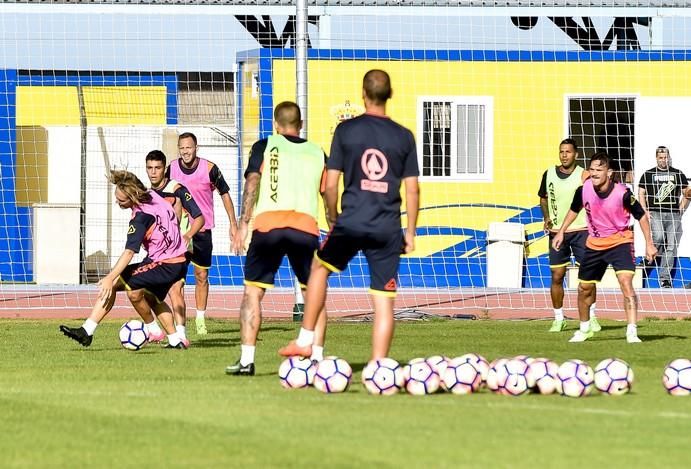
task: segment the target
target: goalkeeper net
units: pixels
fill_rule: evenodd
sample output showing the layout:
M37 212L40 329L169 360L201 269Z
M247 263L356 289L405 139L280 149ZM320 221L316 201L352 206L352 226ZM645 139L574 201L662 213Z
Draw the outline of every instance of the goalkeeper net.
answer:
M691 177L691 159L685 157L685 115L691 102L690 11L683 2L607 1L575 2L471 1L310 1L303 11L288 1L179 0L67 1L0 2L0 214L0 314L68 310L83 315L96 299L95 282L107 273L124 248L129 213L118 209L104 175L108 168L127 168L147 183L144 155L159 148L171 159L177 157L177 135L192 131L199 140L198 154L220 166L238 212L250 145L272 133L272 107L284 100L300 101L306 121L307 137L328 151L336 124L362 112L361 85L364 72L379 67L390 74L394 91L387 113L415 133L420 168L421 204L415 252L401 259L397 309L442 314L551 316L549 258L538 191L544 170L559 164L559 141L570 136L578 142L580 166L596 151L605 151L615 160L617 177L637 194L642 172L656 166L656 147L669 147L673 166ZM661 288L662 260L646 266L641 231L635 223L637 267L635 278L643 313L686 314L689 310L683 287L691 282L691 238L683 234L677 247L670 234L658 247L672 258L672 289ZM216 219L209 313L236 314L242 289L244 258L230 253L229 223L219 197L215 196ZM331 277L327 308L334 313L353 315L371 312L368 270L363 256L356 257L345 272ZM285 262L263 304L265 312L289 315L297 302L294 279ZM601 285L598 310L616 312L622 309L615 276L609 271ZM567 272L566 314L575 315L576 267ZM188 307L194 307L194 275L187 277ZM128 304L121 297L117 307L125 312ZM297 46L303 38L304 62ZM320 229L328 229L321 213Z

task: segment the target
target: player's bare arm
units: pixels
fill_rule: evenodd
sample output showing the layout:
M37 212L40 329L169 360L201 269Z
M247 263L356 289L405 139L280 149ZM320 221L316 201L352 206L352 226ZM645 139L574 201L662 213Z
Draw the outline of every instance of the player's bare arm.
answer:
M129 264L134 256L135 252L129 249L125 249L112 269L107 275L98 282L99 290L99 300L105 303L111 296L113 292L115 283L118 279L120 275Z
M638 192L638 200L641 205L646 212L648 211L647 202L647 193L645 189L641 187L639 187Z
M221 199L228 217L230 224L229 235L231 240L234 238L238 228L237 223L235 216L235 212L234 205L229 193L225 193L221 195Z
M654 261L658 251L653 242L651 231L649 216L647 212L639 221L640 227L645 239L646 245L646 259L650 264Z
M413 252L415 248L415 234L417 225L417 221L419 209L419 186L417 177L409 177L404 179L406 195L406 207L407 227L405 233L405 253L407 254Z
M559 250L563 242L564 235L569 226L574 222L577 217L578 213L574 212L573 210L569 210L563 222L561 227L554 237L552 245L555 250Z
M553 229L553 224L548 214L548 199L544 197L540 197L540 207L543 215L544 225L544 231L548 232Z
M189 217L192 221L193 220L188 231L183 234L184 242L189 245L190 240L203 228L205 223L205 219L203 215L199 215L199 216L195 218Z
M338 186L341 173L339 170L328 169L327 174L324 195L326 202L326 215L330 222L330 223L334 224L338 217L337 205L338 199Z
M243 193L241 213L236 234L232 240L233 251L240 255L244 250L245 240L247 236L249 223L252 218L258 194L258 190L260 179L260 173L249 173L246 179Z

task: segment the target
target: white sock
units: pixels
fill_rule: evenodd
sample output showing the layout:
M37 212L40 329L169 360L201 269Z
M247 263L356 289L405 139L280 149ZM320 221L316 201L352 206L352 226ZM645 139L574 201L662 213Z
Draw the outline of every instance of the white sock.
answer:
M256 346L252 345L241 345L241 354L240 363L242 366L246 366L250 364L250 363L254 363Z
M555 320L559 321L563 321L564 319L563 308L555 308L554 311L554 316Z
M305 329L301 327L296 343L298 346L303 347L313 344L314 340L314 331L310 331Z
M181 338L186 338L186 326L182 325L176 325L176 331Z
M595 318L596 316L596 304L594 303L590 306L589 310L589 314L591 319Z
M636 335L637 337L637 325L635 324L627 324L627 329L626 334L629 335Z
M82 326L90 337L93 335L98 325L98 323L90 319L86 319Z
M204 319L205 315L205 310L196 310L196 318L199 319Z
M580 331L584 333L586 333L588 332L590 328L590 324L589 321L580 321Z
M314 345L312 347L312 353L310 359L313 360L322 361L323 359L324 346Z
M179 344L181 342L181 338L180 338L178 333L176 332L177 333L169 334L167 336L168 342L171 346L175 346Z
M157 335L161 333L162 331L156 320L154 320L150 323L145 324L145 328L149 334L150 333L157 334Z

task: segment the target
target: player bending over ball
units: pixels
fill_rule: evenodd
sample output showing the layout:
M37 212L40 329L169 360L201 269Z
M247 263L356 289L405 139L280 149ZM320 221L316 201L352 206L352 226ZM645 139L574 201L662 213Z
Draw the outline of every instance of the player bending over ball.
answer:
M154 320L150 310L154 311L167 335L169 348L186 348L175 330L171 309L164 301L170 287L186 275L188 262L186 257L187 247L183 241L176 215L172 205L152 190L147 190L143 183L131 172L120 170L110 170L109 182L115 186L115 199L121 209L131 209L132 217L128 226L126 246L112 270L98 283L99 289L98 299L93 307L91 314L81 327L76 328L60 325L60 332L84 346L89 346L92 342L95 329L112 308L118 291L127 290L137 291L142 290L150 307L142 318L146 324ZM140 263L129 264L142 245L146 251L148 256Z

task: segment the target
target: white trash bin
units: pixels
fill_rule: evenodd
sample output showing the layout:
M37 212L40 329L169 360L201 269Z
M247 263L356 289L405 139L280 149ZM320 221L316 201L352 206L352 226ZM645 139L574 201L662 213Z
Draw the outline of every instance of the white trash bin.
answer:
M523 223L494 222L489 225L487 237L487 287L496 288L521 288L523 274L525 233Z
M33 240L34 280L36 284L67 284L78 285L80 281L80 204L54 204L42 203L33 205Z

